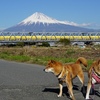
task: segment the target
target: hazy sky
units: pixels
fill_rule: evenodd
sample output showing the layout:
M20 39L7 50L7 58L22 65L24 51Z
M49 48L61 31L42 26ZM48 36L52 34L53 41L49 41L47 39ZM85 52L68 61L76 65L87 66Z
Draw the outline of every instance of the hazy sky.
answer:
M56 19L62 21L66 21L73 22L82 26L82 25L89 28L93 28L100 29L100 0L0 0L0 29L4 29L12 26L15 25L31 15L36 12L40 12L43 13L48 16Z

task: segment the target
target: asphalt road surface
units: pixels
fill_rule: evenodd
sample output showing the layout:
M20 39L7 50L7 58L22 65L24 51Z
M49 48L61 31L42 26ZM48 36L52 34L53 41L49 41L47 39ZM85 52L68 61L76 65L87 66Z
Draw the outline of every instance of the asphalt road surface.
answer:
M44 66L37 65L33 64L29 64L13 62L8 61L0 60L0 100L69 100L68 92L67 89L66 84L64 84L63 95L61 98L58 98L57 95L59 91L58 82L57 78L51 73L47 73L43 72ZM74 78L74 87L73 89L76 100L85 100L84 97L83 93L80 90L81 85L80 81L76 78L75 80ZM92 95L90 96L94 99L92 100L100 100L100 87L99 85L95 85L95 90L96 90L94 95ZM85 83L87 86L88 77L87 79L87 75L85 72Z

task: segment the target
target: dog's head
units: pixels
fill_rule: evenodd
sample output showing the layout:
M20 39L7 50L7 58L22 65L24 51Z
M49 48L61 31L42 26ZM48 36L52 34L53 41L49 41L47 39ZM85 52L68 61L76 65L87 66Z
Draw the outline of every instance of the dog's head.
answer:
M45 69L43 70L46 72L51 72L55 74L56 75L57 75L61 72L62 68L62 64L59 62L52 60L50 60L47 65Z
M100 75L100 59L94 62L94 67L95 71L99 73Z
M100 72L100 58L97 62L97 65Z

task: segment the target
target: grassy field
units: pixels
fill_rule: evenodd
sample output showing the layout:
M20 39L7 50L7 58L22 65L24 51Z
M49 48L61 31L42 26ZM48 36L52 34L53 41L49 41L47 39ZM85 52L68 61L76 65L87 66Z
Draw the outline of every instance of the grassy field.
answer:
M14 61L29 63L37 64L46 65L49 59L50 60L54 60L59 61L63 63L75 62L76 61L78 57L85 57L88 61L88 66L87 70L88 69L92 62L95 60L100 58L100 46L96 46L96 47L89 46L84 49L80 48L76 46L72 46L60 47L39 47L29 46L25 46L23 47L0 47L0 59L2 59Z

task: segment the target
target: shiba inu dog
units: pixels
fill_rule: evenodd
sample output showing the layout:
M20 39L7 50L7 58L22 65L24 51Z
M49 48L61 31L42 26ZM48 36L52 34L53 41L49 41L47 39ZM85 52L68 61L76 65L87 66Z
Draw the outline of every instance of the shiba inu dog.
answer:
M87 100L90 99L89 97L91 86L93 90L94 86L94 84L100 84L100 59L98 60L93 62L93 63L90 67L89 71L88 72L89 81L88 82L87 89L86 98Z
M81 65L82 63L86 68L87 66L87 60L83 57L79 57L75 63L65 64L61 64L63 63L52 60L49 61L46 68L43 70L46 72L51 72L55 74L58 79L59 83L60 91L58 97L61 97L62 96L63 88L63 82L66 82L69 92L70 96L72 100L75 100L75 96L74 98L72 87L73 89L72 83L72 79L75 79L73 78L78 77L82 84L83 87L84 85L84 75Z

